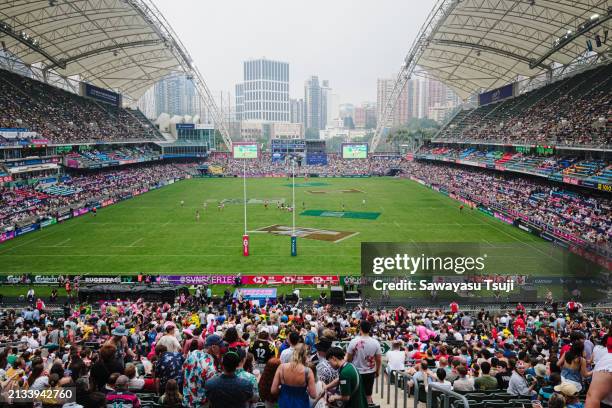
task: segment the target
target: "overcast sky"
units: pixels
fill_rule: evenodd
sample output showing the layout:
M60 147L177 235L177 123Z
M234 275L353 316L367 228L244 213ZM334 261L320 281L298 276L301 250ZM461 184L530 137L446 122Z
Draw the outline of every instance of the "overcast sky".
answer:
M262 57L289 62L290 66L290 94L292 98L303 97L303 83L310 75L318 75L320 79L328 79L334 93L339 94L341 103L348 102L358 104L364 101L376 101L376 79L389 76L397 72L413 40L433 5L434 0L192 0L154 0L188 49L212 91L217 94L222 91L234 93L234 85L242 79L242 61Z

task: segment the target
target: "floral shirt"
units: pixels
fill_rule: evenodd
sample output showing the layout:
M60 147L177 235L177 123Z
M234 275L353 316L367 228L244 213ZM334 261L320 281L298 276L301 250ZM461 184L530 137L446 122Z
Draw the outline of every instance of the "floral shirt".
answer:
M251 385L253 389L253 395L259 398L259 387L257 379L255 375L246 371L242 368L238 368L235 372L236 376L249 382Z
M165 390L165 387L168 380L172 379L176 380L179 387L182 385L182 375L181 375L183 360L181 353L177 352L165 352L157 362L155 370L155 375L159 380L160 390Z
M182 367L183 373L183 405L191 407L201 407L206 403L205 386L206 381L210 379L216 374L216 370L213 357L209 354L200 350L194 350L188 354Z

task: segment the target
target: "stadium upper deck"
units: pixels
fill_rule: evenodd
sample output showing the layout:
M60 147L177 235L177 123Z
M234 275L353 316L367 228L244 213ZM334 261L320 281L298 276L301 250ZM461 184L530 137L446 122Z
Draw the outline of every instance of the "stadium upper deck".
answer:
M505 85L521 82L519 94L565 76L576 67L582 67L607 61L611 43L607 38L607 22L610 18L612 9L608 2L596 0L565 1L467 0L438 0L409 50L397 78L396 83L385 104L373 142L372 151L377 147L400 94L411 77L417 75L426 75L442 82L451 87L464 101L480 93L494 90Z

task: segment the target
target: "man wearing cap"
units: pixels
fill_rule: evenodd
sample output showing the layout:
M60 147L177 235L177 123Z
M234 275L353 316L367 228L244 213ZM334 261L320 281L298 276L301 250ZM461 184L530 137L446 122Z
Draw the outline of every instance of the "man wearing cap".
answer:
M564 397L566 403L564 408L584 408L584 404L579 401L578 394L578 390L576 386L572 383L568 382L562 382L562 383L554 387L554 390L559 393Z
M137 395L129 391L128 388L129 379L126 375L122 375L117 378L114 391L109 392L106 396L107 407L136 408L140 408L141 404L139 399Z
M214 377L205 384L206 395L210 403L210 408L243 408L253 397L252 385L247 380L240 378L236 375L236 370L240 362L240 357L235 351L229 351L223 357L223 373Z
M207 337L205 344L207 352L198 349L198 344L195 340L191 344L190 351L185 360L182 367L183 399L183 405L196 408L204 406L206 402L206 395L205 388L206 382L213 378L217 371L215 363L216 359L219 354L222 341L220 336L214 334Z
M269 339L269 334L267 328L261 328L258 337L250 347L249 350L254 356L256 362L258 366L262 367L266 364L269 359L275 357L276 353L276 349L273 343Z
M123 371L125 361L125 357L128 356L132 359L136 357L132 350L128 347L128 343L127 336L129 336L129 331L123 326L118 326L111 331L112 337L106 342L116 346L116 358L120 363Z

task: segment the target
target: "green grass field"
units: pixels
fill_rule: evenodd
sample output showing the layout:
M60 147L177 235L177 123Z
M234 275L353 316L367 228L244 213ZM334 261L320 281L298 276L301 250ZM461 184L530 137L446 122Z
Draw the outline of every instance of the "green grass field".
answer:
M217 210L217 200L242 198L242 179L222 179L195 179L183 181L100 210L96 217L90 214L18 238L0 245L0 273L63 274L132 274L140 273L167 274L241 273L246 274L328 274L341 275L358 274L360 270L360 245L361 241L426 242L475 242L493 246L499 243L543 243L541 239L472 210L459 211L457 202L410 180L387 178L310 180L327 184L322 186L296 188L297 227L319 228L358 233L337 243L305 239L298 239L298 257L290 257L290 237L251 233L251 257L242 257L243 209L241 204L227 204L223 213ZM248 198L267 199L284 198L288 204L292 201L287 179L247 179ZM253 230L275 224L291 226L292 214L278 209L273 204L266 210L262 204L248 204L248 229ZM369 219L299 216L304 201L306 209L340 211L344 202L346 211L382 213L377 219ZM195 212L199 208L203 218L196 223ZM342 189L356 189L362 192L340 193ZM209 200L208 209L203 211L204 200ZM308 190L327 191L313 195Z

